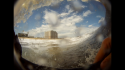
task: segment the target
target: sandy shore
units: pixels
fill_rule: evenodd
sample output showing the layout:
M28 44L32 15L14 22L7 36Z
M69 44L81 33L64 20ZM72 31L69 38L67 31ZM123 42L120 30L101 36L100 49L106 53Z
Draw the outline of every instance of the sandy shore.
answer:
M59 39L50 39L38 38L34 38L22 37L17 37L20 39L32 39L39 40L37 39L44 40L61 40Z

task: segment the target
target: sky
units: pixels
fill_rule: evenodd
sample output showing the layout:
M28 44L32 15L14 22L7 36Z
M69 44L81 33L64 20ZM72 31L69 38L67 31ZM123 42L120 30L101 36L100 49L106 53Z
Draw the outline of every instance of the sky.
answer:
M61 38L72 37L83 36L99 28L99 27L104 20L106 11L104 7L100 2L96 1L94 1L84 2L80 0L76 0L72 1L63 0L63 1L57 3L55 2L51 3L51 5L42 7L32 11L34 13L28 18L24 24L23 21L22 21L15 26L14 28L15 34L22 33L24 29L24 32L29 32L28 36L40 37L44 37L44 32L46 31L53 30L57 32L58 33L58 37Z

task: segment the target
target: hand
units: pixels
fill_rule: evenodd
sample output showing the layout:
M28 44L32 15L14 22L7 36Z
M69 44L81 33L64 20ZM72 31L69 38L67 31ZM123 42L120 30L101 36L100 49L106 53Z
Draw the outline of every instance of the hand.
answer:
M101 45L101 47L97 54L95 58L94 63L96 63L101 60L103 59L103 60L100 65L101 69L104 70L110 69L111 65L111 37L109 37L105 39L104 40Z

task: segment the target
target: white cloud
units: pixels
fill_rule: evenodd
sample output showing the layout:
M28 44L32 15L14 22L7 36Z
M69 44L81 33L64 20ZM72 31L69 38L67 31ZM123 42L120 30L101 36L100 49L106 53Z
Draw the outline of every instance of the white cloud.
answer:
M95 17L100 18L102 17L99 15Z
M87 2L88 3L90 1L94 1L92 0L82 0L82 2ZM96 1L100 2L100 0L93 0Z
M82 0L82 2L88 2L88 0Z
M62 38L63 37L71 37L82 36L93 31L97 29L99 27L95 27L90 25L91 27L92 28L83 26L80 27L77 27L74 25L67 26L62 24L61 26L60 26L56 29L52 29L53 30L57 31L58 35L58 37ZM35 29L29 30L29 35L31 36L40 37L44 37L44 32L47 31L51 30L51 29L49 26L50 25L42 25L42 26Z
M105 18L98 15L98 16L95 17L99 18L101 19L97 22L100 23L102 25L103 25L107 24L105 22Z
M59 17L63 17L67 16L73 12L73 10L69 7L71 6L67 5L65 7L68 11L69 12L64 12L59 15Z
M81 30L80 31L81 36L85 36L85 35L94 31L99 28L95 26L87 27L83 26Z
M96 0L94 1L100 2L100 0Z
M100 23L102 25L106 25L105 18L103 17L97 22Z
M53 7L58 7L60 2L62 2L58 0L54 1L56 0L52 0L51 5Z
M88 21L85 22L88 23Z
M82 4L82 8L88 7L83 5Z
M52 27L56 26L60 24L60 21L58 13L52 10L49 11L47 10L44 11L45 14L43 18L45 19L45 23L47 23Z
M63 17L69 15L69 13L62 13L61 12L60 17Z
M79 0L73 0L71 3L72 6L74 11L79 11L84 8L88 6L84 6Z
M90 27L92 27L92 25L87 26Z
M63 12L59 14L56 12L52 10L48 10L50 11L46 10L44 12L45 14L43 18L44 18L44 22L43 20L44 23L49 23L46 25L44 24L39 27L38 27L34 29L32 29L28 31L30 36L38 37L42 37L44 36L44 32L47 31L52 30L57 31L58 35L58 37L76 37L76 36L85 34L92 31L97 28L99 27L91 27L91 28L83 26L79 27L76 27L75 23L76 24L84 20L82 16L83 15L77 15L77 13L72 12L72 9L71 11L70 6L69 6L64 7L68 10L68 14L67 12ZM62 17L62 19L59 19L59 17ZM54 26L52 27L51 27L49 26ZM55 27L56 28L52 28L54 27ZM67 15L69 16L66 16ZM75 33L76 32L78 33Z
M98 22L98 23L102 23L104 21L104 17L102 17Z
M87 17L89 15L93 13L89 10L88 10L84 13L83 11L83 17Z
M77 23L83 20L82 16L79 16L75 14L74 15L67 17L63 18L61 21L61 22L66 24L70 24L73 23L71 24Z
M65 8L69 10L70 9L68 4L67 6L66 4Z

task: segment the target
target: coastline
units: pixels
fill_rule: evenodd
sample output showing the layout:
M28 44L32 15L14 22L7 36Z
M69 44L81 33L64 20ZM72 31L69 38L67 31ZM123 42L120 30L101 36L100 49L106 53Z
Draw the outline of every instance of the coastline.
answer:
M50 39L40 38L34 38L22 37L18 37L18 39L32 39L39 40L37 39L44 40L59 40L63 38L54 39Z

